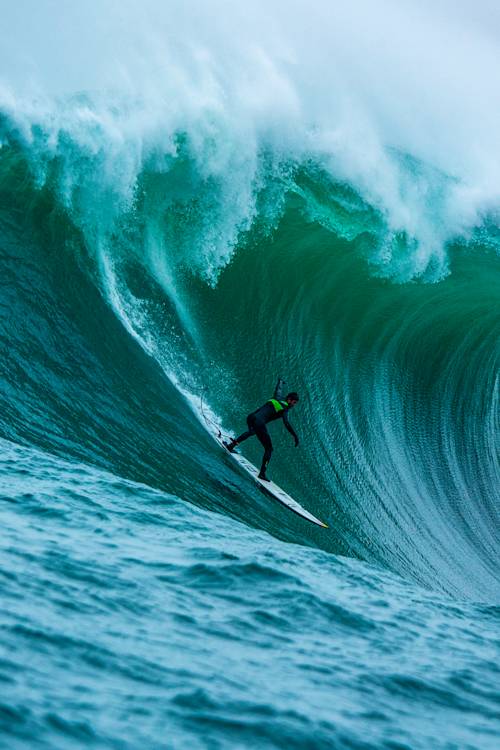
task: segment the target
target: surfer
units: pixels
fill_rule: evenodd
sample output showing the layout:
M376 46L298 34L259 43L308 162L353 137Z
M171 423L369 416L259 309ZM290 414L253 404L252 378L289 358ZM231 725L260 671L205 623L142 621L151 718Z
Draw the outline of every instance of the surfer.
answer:
M229 452L233 452L237 445L255 434L263 446L265 451L260 471L258 477L263 480L270 481L266 476L266 472L273 449L272 442L266 424L271 421L282 418L286 428L294 438L296 448L299 444L299 439L288 419L288 411L299 402L298 393L290 392L284 398L282 394L285 383L280 377L276 386L273 397L257 410L248 415L247 419L248 431L228 443L223 443Z

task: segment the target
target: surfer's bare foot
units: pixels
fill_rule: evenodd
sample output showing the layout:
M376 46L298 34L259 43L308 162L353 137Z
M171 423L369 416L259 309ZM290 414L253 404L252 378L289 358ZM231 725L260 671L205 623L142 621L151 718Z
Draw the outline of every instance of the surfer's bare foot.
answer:
M229 442L223 441L223 444L228 451L232 453L235 449L237 445L237 442L233 440L234 441Z
M258 474L258 478L265 481L270 482L271 480L262 472Z

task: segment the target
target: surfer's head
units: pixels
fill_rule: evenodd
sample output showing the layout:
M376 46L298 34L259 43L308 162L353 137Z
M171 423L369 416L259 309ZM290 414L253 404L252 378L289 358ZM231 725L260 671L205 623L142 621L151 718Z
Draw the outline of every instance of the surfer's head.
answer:
M287 394L286 399L285 399L288 403L290 407L294 406L299 401L299 397L297 393L295 392L289 392L291 393Z

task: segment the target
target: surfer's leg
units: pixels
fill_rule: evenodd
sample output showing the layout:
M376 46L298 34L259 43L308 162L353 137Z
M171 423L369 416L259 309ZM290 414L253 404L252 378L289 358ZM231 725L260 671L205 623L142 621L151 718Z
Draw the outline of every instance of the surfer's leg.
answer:
M251 436L255 434L255 430L248 430L241 435L233 441L237 444L244 441L250 437Z
M265 450L261 467L259 474L259 478L270 482L266 475L266 471L273 451L272 441L265 425L263 424L256 427L255 432L258 438Z
M255 434L254 431L249 430L241 435L237 438L232 440L229 442L224 441L224 445L229 452L233 452L238 444L242 442L252 435Z
M255 434L254 424L254 420L253 413L247 417L247 424L249 429L238 437L229 443L224 442L225 447L231 452L233 452L237 445L247 439L251 436Z

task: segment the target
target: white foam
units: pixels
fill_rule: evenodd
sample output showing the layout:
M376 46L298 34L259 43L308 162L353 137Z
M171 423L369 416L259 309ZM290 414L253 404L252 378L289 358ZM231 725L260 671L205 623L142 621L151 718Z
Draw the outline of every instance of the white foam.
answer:
M500 199L500 111L497 80L500 67L500 9L487 0L474 3L421 0L354 0L350 3L261 1L251 3L175 1L89 0L80 6L44 0L19 0L2 11L4 33L0 50L0 109L7 115L17 136L35 153L41 182L48 159L57 154L62 163L61 196L85 217L86 226L102 228L132 204L137 176L146 165L166 170L165 154L175 153L175 133L186 132L202 179L215 179L221 211L200 242L200 264L207 279L214 282L219 269L229 261L240 231L249 226L255 214L255 194L262 179L261 158L264 149L284 158L318 158L338 178L347 180L385 215L390 230L404 230L417 240L412 269L418 276L432 263L446 269L445 241L479 223ZM434 168L416 175L398 155L403 151ZM394 259L382 253L377 262L390 266Z

